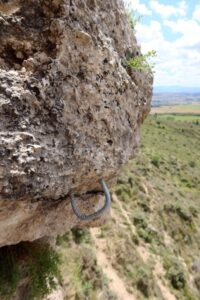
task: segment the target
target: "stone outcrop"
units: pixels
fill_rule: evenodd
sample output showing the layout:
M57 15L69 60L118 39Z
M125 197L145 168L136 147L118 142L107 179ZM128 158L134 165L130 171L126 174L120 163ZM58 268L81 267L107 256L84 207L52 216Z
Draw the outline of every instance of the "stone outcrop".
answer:
M139 127L149 111L152 92L152 73L133 71L128 73L122 62L127 52L137 56L140 50L130 26L121 0L104 1L100 0L7 0L0 3L0 246L17 243L24 240L32 240L65 232L72 227L85 225L92 226L102 223L106 216L92 222L80 222L73 213L69 201L69 192L74 191L80 204L80 209L88 213L101 206L103 199L98 180L102 177L110 186L122 166L135 155L139 141Z

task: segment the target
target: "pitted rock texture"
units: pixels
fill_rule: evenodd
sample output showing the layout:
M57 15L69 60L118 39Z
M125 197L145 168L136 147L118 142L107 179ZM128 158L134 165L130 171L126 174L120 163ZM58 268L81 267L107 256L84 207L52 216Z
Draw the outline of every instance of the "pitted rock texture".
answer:
M122 62L127 53L138 54L140 49L131 29L121 0L104 1L100 0L27 0L0 1L0 198L0 246L26 240L32 240L45 236L61 233L74 226L81 225L72 212L69 202L69 194L72 190L77 195L81 208L86 211L91 197L93 205L101 205L103 197L99 192L99 179L103 178L111 184L122 166L135 155L138 147L140 125L149 111L152 92L152 72L127 71L123 66ZM86 201L82 201L78 195L83 195ZM93 226L99 221L85 224Z

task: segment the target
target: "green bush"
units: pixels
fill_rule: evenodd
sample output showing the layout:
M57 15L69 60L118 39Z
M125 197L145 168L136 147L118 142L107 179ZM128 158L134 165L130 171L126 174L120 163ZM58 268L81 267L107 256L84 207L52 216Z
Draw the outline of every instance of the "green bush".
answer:
M175 257L165 257L164 266L167 271L167 277L170 281L171 283L174 288L179 290L185 288L186 284L186 278L184 270L182 265L180 261Z
M150 227L144 228L146 229L140 228L138 229L137 232L140 237L144 239L143 240L147 243L152 243L153 239L156 243L156 241L159 242L159 237L157 232L149 226Z
M74 228L71 230L73 239L74 240L76 244L80 244L84 242L86 243L90 243L91 242L91 238L89 230L85 228Z
M150 225L148 223L146 219L146 218L145 214L141 213L137 213L133 218L133 222L134 224L137 228L137 232L138 236L142 238L146 243L150 243L154 240L156 240L158 241L159 239L157 231Z
M132 238L131 236L133 242L135 245L139 245L140 242L137 234L132 234Z
M186 281L184 273L182 269L181 269L176 265L177 266L172 266L169 270L167 275L171 282L172 286L176 289L183 289L185 287Z
M145 230L141 228L137 231L138 233L138 234L146 243L150 243L152 242L152 238L153 238L150 232L147 231L149 230Z
M190 167L194 168L196 165L197 164L193 161L190 161L189 163Z
M160 164L160 157L156 156L154 156L151 161L152 164L158 168L159 168Z
M100 291L104 290L104 294L108 292L108 283L97 263L95 253L92 247L88 245L84 244L85 245L81 245L81 247L77 253L79 256L79 271L76 276L77 276L77 280L81 283L80 284L76 294L76 299L94 299L94 294L98 292L96 291ZM110 298L114 300L116 298ZM108 299L110 299L109 297L108 295Z
M145 194L146 199L145 197L144 200L141 195L140 198L137 202L138 206L142 208L143 211L147 213L151 212L151 210L148 198L147 198Z
M137 287L140 292L146 297L149 298L151 296L152 292L152 288L153 284L152 280L153 276L151 270L149 268L145 267L140 267L137 273Z
M20 279L20 272L19 267L16 261L16 255L15 248L8 247L4 247L0 249L0 296L5 297L3 298L8 299L12 296L16 289Z
M184 208L184 204L181 205L177 203L173 203L175 204L165 204L164 206L164 210L168 212L176 213L182 220L187 221L191 223L192 221L192 212L190 212L185 206Z
M134 214L133 221L134 225L138 227L145 228L147 228L148 225L144 214L140 213L139 213L135 215Z
M29 250L30 252L30 256L31 260L28 267L29 287L29 299L42 299L45 295L49 294L52 290L56 288L56 283L55 278L59 278L59 268L58 270L59 259L58 255L53 249L44 247L40 247L33 249Z
M132 30L135 32L136 25L137 25L141 18L141 16L136 16L135 12L133 12L127 9L126 13L127 15L128 20Z
M146 72L150 71L154 69L155 65L154 63L150 62L150 59L154 58L156 56L156 52L153 50L151 51L149 51L145 54L140 54L135 56L129 55L125 58L122 60L122 64L127 70L131 69L141 71L146 71Z
M179 206L177 208L176 206L176 211L180 218L184 220L185 221L192 222L192 216L190 212L185 208L180 206Z
M0 249L0 293L1 299L12 299L13 294L15 293L20 281L26 278L28 279L27 294L24 299L37 299L37 300L41 299L46 295L50 293L56 286L55 278L59 278L59 269L58 271L59 259L58 254L52 249L46 245L42 245L38 243L21 243L14 246L4 247Z

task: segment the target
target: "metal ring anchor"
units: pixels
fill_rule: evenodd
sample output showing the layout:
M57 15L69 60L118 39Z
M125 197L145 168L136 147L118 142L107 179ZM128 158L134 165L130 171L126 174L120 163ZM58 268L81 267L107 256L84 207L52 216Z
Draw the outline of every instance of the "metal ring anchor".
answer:
M104 206L97 211L92 214L89 215L81 214L77 207L76 202L76 201L73 194L71 192L70 197L71 204L73 211L78 218L83 221L90 221L95 219L105 212L106 210L110 208L111 204L111 198L109 190L106 184L102 178L100 181L103 191L105 195L105 201Z

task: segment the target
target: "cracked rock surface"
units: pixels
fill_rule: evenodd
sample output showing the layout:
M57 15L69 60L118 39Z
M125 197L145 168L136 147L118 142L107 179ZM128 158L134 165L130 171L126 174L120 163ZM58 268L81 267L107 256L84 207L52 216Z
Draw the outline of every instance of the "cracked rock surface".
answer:
M141 51L131 29L121 0L104 1L100 0L0 0L0 246L12 244L25 240L34 240L42 237L60 234L75 226L95 226L104 222L106 215L94 222L80 222L73 213L69 201L69 194L72 190L76 194L81 211L88 213L101 206L104 198L100 192L99 179L103 178L110 186L121 168L137 151L139 140L139 127L149 111L152 92L152 74L136 71L128 72L121 64L127 53L134 55Z

